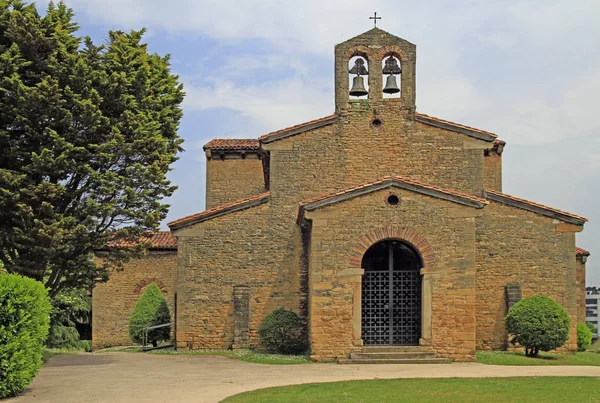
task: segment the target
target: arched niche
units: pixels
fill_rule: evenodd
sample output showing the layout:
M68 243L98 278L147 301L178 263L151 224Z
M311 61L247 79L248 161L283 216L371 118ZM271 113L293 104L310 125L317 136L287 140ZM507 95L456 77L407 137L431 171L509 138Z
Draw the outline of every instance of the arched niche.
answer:
M370 65L369 64L369 59L366 53L358 52L348 59L348 77L349 99L368 99L369 83L368 77ZM356 90L364 87L365 93L360 95L353 94L353 90ZM362 82L362 87L360 85Z
M397 52L389 52L384 55L381 62L382 68L382 91L384 99L393 98L401 98L402 90L402 60L400 56Z

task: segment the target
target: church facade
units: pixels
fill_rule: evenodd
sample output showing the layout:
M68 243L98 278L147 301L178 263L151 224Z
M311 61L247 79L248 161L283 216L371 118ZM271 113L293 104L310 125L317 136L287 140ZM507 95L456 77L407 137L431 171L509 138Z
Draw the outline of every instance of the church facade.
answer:
M152 274L152 266L140 277L131 271L131 287L138 291L151 280L161 280L175 315L175 341L178 349L247 348L258 344L257 331L263 319L276 308L292 309L306 319L312 359L325 361L342 359L369 346L409 346L455 360L474 360L476 350L501 350L509 347L503 321L509 306L522 297L543 294L557 300L571 316L571 332L565 350L576 351L576 324L585 320L585 260L590 253L576 248L576 233L582 231L586 218L502 193L502 155L505 145L495 134L416 112L415 100L416 45L376 28L335 46L335 114L265 135L257 139L215 139L204 146L207 160L206 211L170 222L171 249L148 252L167 257L169 268L163 278ZM119 279L112 279L94 291L94 302L110 298ZM96 314L93 327L102 328L103 319Z

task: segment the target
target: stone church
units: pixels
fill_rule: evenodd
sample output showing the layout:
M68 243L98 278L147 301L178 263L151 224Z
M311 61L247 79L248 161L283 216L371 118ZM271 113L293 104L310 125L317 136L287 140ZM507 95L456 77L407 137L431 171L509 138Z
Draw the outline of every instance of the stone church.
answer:
M157 282L167 297L176 323L174 334L178 349L213 349L246 348L258 345L257 331L264 317L280 306L306 317L311 356L316 360L341 360L372 346L407 346L439 358L474 360L476 350L501 350L509 347L503 321L509 307L521 298L543 293L559 302L571 316L571 331L566 350L576 351L576 323L585 321L585 262L589 253L576 247L576 233L582 231L586 218L502 192L502 155L506 144L496 134L416 112L416 45L376 28L335 46L335 113L252 139L215 139L206 144L206 210L168 223L170 231L147 235L150 250L145 258L135 260L93 291L93 348L127 343L127 324L133 305L147 284Z

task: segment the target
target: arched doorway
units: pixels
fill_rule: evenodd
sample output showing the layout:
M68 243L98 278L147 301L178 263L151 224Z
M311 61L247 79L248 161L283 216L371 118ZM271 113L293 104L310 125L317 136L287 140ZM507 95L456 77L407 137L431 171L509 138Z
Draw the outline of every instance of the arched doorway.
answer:
M365 345L418 345L421 334L421 279L420 270L422 266L421 258L411 245L400 240L391 239L381 241L371 246L364 254L361 265L364 270L362 282L362 338Z

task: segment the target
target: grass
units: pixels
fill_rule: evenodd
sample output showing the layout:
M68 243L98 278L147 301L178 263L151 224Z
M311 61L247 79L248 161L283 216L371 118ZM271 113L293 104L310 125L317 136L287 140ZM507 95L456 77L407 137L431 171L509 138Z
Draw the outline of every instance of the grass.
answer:
M305 364L311 362L309 357L305 355L291 355L275 354L266 352L243 349L235 350L203 350L181 351L176 351L172 349L156 350L149 352L151 354L164 354L187 355L215 355L238 359L242 361L263 364Z
M534 366L555 365L577 365L600 366L600 354L589 352L582 352L570 354L561 354L541 353L539 358L526 357L524 353L516 352L485 352L481 351L477 353L477 362L490 365Z
M600 355L600 338L598 338L592 345L588 350L588 351L593 352L599 353Z
M229 403L242 402L246 403L261 402L297 402L301 403L320 402L467 402L565 402L569 401L586 402L597 402L600 378L570 377L522 377L520 378L465 378L435 379L406 379L351 381L290 386L265 389L238 394L222 401Z

